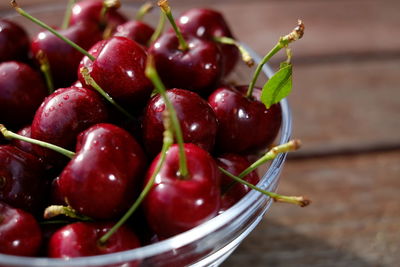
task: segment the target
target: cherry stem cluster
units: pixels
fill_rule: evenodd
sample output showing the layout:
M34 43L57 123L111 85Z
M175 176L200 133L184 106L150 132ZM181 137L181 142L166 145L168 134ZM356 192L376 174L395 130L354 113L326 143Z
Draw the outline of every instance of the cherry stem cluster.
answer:
M166 16L171 24L175 32L179 42L179 49L182 51L186 51L190 48L189 47L180 30L176 24L172 14L171 9L167 0L160 0L159 2L158 0L158 5Z
M52 77L51 72L50 65L48 59L48 58L45 53L41 50L39 50L39 51L36 55L36 59L37 59L40 65L40 69L43 74L45 78L45 79L49 94L53 93L54 91L54 86Z
M153 8L154 7L152 3L148 2L146 2L141 6L135 16L135 20L139 21L143 20L144 16L150 12Z
M73 6L76 2L76 0L69 0L67 6L64 17L63 22L61 28L62 29L67 29L69 26L72 13L72 8Z
M285 36L280 38L278 42L266 55L261 61L258 65L254 73L249 85L246 95L247 98L251 98L255 84L263 67L272 57L273 56L283 48L288 46L291 43L299 39L303 36L304 32L304 25L302 21L298 19L298 26L294 28L292 32Z
M214 41L224 44L233 45L237 47L241 53L242 59L249 67L252 67L254 65L254 61L250 54L244 46L239 43L239 42L232 38L224 36L220 37L215 36L214 38L213 36Z
M174 131L174 135L177 141L179 149L179 174L182 179L186 178L188 174L186 155L184 149L184 142L181 127L175 109L172 104L167 95L167 90L160 78L156 70L153 56L149 55L148 54L146 67L145 72L146 76L150 79L163 99L166 107L169 113L170 118L172 126Z
M23 136L15 133L6 129L6 127L2 124L0 124L0 131L5 138L10 139L15 139L27 142L33 144L38 145L42 147L47 148L62 154L67 157L71 159L74 157L75 153L71 151L55 145L35 139Z
M86 56L92 61L94 61L95 57L93 56L84 49L78 45L68 38L62 35L57 31L52 28L48 25L41 21L35 18L29 14L21 8L19 6L16 1L17 0L13 0L10 2L12 7L21 15L26 18L30 20L41 27L47 30L62 40L81 53Z

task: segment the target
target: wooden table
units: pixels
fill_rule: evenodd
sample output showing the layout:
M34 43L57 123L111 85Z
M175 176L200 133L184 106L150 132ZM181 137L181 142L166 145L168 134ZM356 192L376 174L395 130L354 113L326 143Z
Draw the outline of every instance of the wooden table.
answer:
M214 7L224 12L237 37L255 49L258 53L263 54L273 46L281 35L288 33L299 18L304 20L306 31L304 38L292 46L294 55L294 84L293 93L289 99L292 106L294 125L294 137L302 139L304 146L302 150L293 154L288 161L282 174L279 192L285 194L305 194L313 200L312 205L303 209L292 205L275 204L262 222L222 266L398 266L400 259L400 130L400 38L398 34L400 27L400 1L348 0L329 1L317 0L302 1L290 0L283 1L239 0L204 0L201 5ZM196 1L170 0L171 4L181 10L200 4ZM20 5L28 6L47 0L19 0ZM283 59L282 54L272 61L274 67ZM0 7L3 11L7 3L1 3Z

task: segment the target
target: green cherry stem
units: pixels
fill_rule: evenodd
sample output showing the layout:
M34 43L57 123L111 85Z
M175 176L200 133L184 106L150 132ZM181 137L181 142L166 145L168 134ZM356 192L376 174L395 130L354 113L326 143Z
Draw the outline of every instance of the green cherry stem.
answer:
M13 8L21 15L26 18L30 20L41 27L47 30L62 40L67 43L75 49L77 50L84 55L88 57L91 61L95 61L95 57L90 54L84 49L78 45L76 44L68 38L62 35L57 31L52 28L48 25L41 21L35 18L19 7L16 1L17 0L12 0L10 3Z
M181 178L185 179L188 175L188 171L185 151L184 150L184 142L181 127L175 109L169 99L166 93L166 89L159 76L155 68L154 62L154 58L149 54L147 61L145 72L146 76L150 79L162 97L164 101L170 116L171 123L174 130L174 135L177 141L179 149L179 173Z
M250 54L243 45L242 46L239 42L232 38L224 36L220 37L215 36L214 38L213 36L213 40L219 43L224 44L232 45L236 46L239 50L241 54L242 58L243 61L250 67L254 65L254 61L250 55Z
M109 10L114 9L118 9L121 5L121 4L120 0L104 0L103 3L103 5L100 14L100 22L101 26L105 26L107 24L107 20L106 16Z
M98 85L94 79L90 76L89 71L87 67L81 67L80 71L84 79L86 84L91 86L98 92L110 103L114 106L129 119L133 121L134 117L120 105L105 91Z
M60 215L64 215L70 218L77 219L81 221L94 221L90 217L79 214L77 211L72 208L68 206L56 205L52 205L48 207L47 207L44 212L44 217L45 219L49 219Z
M220 167L219 166L219 170L224 174L233 179L237 182L241 183L259 192L272 198L274 201L295 204L304 207L310 204L311 202L310 200L302 196L286 196L282 195L272 192L264 190L232 174L224 169Z
M100 244L105 244L110 237L128 220L137 209L143 201L150 191L159 172L161 168L165 161L167 151L173 143L173 134L171 129L170 120L167 110L163 113L164 117L164 121L163 119L165 131L164 132L163 145L160 153L160 157L155 169L146 185L141 193L137 199L130 208L118 222L105 234L99 239Z
M145 15L149 13L154 7L152 3L148 2L146 2L141 6L135 16L135 20L140 21L142 21Z
M72 8L73 6L76 2L76 0L69 0L67 6L64 17L63 22L61 28L62 29L67 29L69 26L72 13Z
M15 139L27 142L33 144L38 145L42 147L50 149L64 155L65 156L72 159L74 157L75 153L75 152L70 151L58 146L45 142L20 135L6 129L6 127L2 124L0 124L0 131L6 139Z
M166 15L162 12L160 12L159 21L156 28L149 41L148 45L149 45L158 39L161 35L164 29L166 20Z
M246 95L247 98L251 98L255 84L263 67L272 57L273 56L283 48L288 46L291 43L299 39L303 36L305 27L302 21L298 19L298 25L292 32L285 36L280 38L278 42L267 54L260 62L257 67L250 82Z
M43 74L45 78L45 79L49 94L53 93L54 91L54 86L52 77L51 72L50 65L48 59L48 58L45 53L41 50L40 49L36 55L36 58L38 61L40 65L40 69Z
M159 2L158 0L158 5L166 16L171 24L175 32L179 42L179 49L182 51L186 51L190 48L189 47L183 36L181 32L177 26L174 19L172 14L171 9L167 0L160 0Z

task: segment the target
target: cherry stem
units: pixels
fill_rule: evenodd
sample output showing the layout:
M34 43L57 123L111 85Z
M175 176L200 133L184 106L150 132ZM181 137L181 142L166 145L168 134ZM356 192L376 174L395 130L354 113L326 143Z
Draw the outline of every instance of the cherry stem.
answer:
M121 4L120 0L104 0L100 15L100 22L101 26L105 26L107 24L107 20L106 16L108 11L112 9L118 9L121 5Z
M67 29L69 26L72 13L72 8L73 6L76 2L76 0L69 0L67 6L64 17L63 22L61 28L62 29Z
M282 202L294 204L304 207L310 204L311 202L310 200L302 196L286 196L282 195L272 192L264 190L232 174L224 169L220 167L219 166L219 170L224 174L233 179L237 182L241 183L261 193L270 197L275 201L278 202Z
M91 86L99 93L110 103L115 107L128 118L133 121L134 117L113 99L107 92L102 89L90 75L87 67L81 67L80 71L84 79L86 84Z
M72 159L76 153L71 151L55 145L35 139L29 138L15 133L6 129L6 127L2 124L0 124L0 131L6 139L15 139L27 142L33 144L38 145L42 147L50 149L64 155L65 156Z
M48 59L48 58L45 53L41 50L40 49L36 55L37 60L38 60L40 65L40 69L43 74L45 78L46 83L49 93L50 94L54 92L54 86L52 77L51 72L50 65Z
M174 19L172 14L171 9L167 0L160 0L158 3L158 5L166 16L171 24L175 32L179 42L179 49L182 51L186 51L190 48L189 47L183 36L181 32L177 26Z
M69 206L56 205L52 205L48 207L47 207L44 212L44 217L45 219L49 219L60 215L64 215L70 218L77 219L81 221L94 221L90 217L79 214L78 212Z
M305 28L303 22L300 20L298 20L298 25L292 32L285 36L280 38L278 42L267 54L261 61L258 65L254 73L251 81L248 88L246 95L247 98L251 98L255 84L263 67L272 57L273 56L283 48L288 46L291 43L301 38L304 34L304 30Z
M142 21L145 15L149 13L154 7L152 3L148 2L146 2L141 6L135 16L135 20L140 21Z
M181 127L175 109L169 99L166 92L167 91L158 74L155 68L154 64L154 60L153 56L149 55L148 54L146 67L145 72L146 76L150 79L162 97L164 101L170 116L171 123L174 130L174 135L177 141L179 149L179 174L182 179L186 178L188 174L188 170L187 165L186 156L184 148L184 142Z
M95 57L90 54L84 49L66 37L62 35L57 31L52 28L48 25L41 21L35 18L19 7L16 1L17 0L11 0L11 5L16 11L17 12L24 17L30 20L41 27L47 30L59 38L84 55L88 57L91 61L95 61Z
M163 141L163 145L160 153L160 157L154 170L149 180L139 196L129 209L119 221L104 235L99 239L100 244L105 244L110 237L128 220L137 209L143 201L150 191L159 172L161 168L165 161L167 151L173 143L173 134L171 128L170 117L168 114L167 110L163 112L164 118L164 128L165 128Z
M294 151L299 149L301 145L301 141L297 139L294 139L284 144L274 147L271 149L256 161L238 175L238 177L242 179L243 178L250 173L254 171L260 166L268 161L275 159L280 153L285 153L290 151ZM222 195L226 194L236 183L236 181L232 181L229 185L227 185L223 191Z
M149 45L158 39L161 35L164 29L165 25L166 17L164 13L162 12L160 12L159 22L158 23L156 28L149 41Z
M212 38L217 42L223 44L233 45L237 47L241 53L242 59L249 67L252 67L254 65L254 61L250 54L244 46L234 39L229 37L223 36L219 37L215 36Z

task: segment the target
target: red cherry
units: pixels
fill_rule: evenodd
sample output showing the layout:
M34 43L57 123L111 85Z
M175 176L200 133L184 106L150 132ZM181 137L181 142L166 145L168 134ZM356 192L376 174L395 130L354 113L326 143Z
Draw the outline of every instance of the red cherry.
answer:
M46 98L36 113L31 128L31 134L32 138L51 143L67 149L73 149L78 134L84 130L97 123L103 122L107 121L108 115L107 109L100 95L93 91L85 88L70 87L56 90L53 94ZM54 164L59 164L60 161L65 162L66 158L53 151L41 147L35 146L35 153Z
M219 173L216 164L210 155L204 150L193 144L185 144L184 149L186 154L189 176L185 178L179 176L179 154L177 145L173 145L167 152L165 161L160 171L156 177L155 182L144 202L144 208L149 225L160 238L167 238L190 229L212 218L217 215L220 205ZM148 171L147 176L147 180L150 178L159 159L160 155L155 158Z
M14 22L4 19L0 19L0 62L12 60L23 60L27 59L28 55L29 45L29 39L28 35L24 29L20 26Z
M253 92L253 98L251 99L245 97L247 86L242 86L234 88L226 86L222 86L213 92L209 97L209 102L215 113L219 124L216 144L220 152L243 153L258 151L264 149L273 142L279 131L281 123L281 109L280 104L273 105L270 109L266 109L265 105L259 101L261 93L260 88L255 88Z
M131 230L124 226L120 227L105 244L101 244L98 242L100 237L107 233L113 225L113 223L96 223L79 222L70 224L56 231L50 238L48 249L48 256L54 258L62 258L67 259L71 258L101 255L132 249L140 247L139 241L135 234ZM138 266L134 262L130 266Z
M185 35L184 37L188 45L188 50L180 50L179 43L175 33L170 32L162 35L150 46L149 51L154 57L156 68L161 78L168 88L183 88L201 93L206 93L219 83L223 71L222 60L222 56L218 47L214 42L189 35Z
M178 118L181 123L181 127L184 141L187 143L193 143L210 152L211 152L214 146L217 129L217 121L213 111L207 102L198 95L196 93L180 89L172 89L167 91L167 95L176 110ZM143 122L143 139L148 152L152 155L156 155L161 149L163 138L164 125L163 124L163 116L162 114L165 109L165 105L162 97L158 94L151 99L146 107Z
M137 42L138 43L145 47L147 47L150 39L154 32L154 29L147 24L140 21L135 20L133 21L129 21L125 23L118 26L115 31L114 36L120 36L125 37Z
M14 61L0 63L0 121L10 127L21 127L28 123L30 123L38 107L48 93L47 89L39 73L38 73L26 64Z
M3 201L17 208L20 208L30 212L36 212L43 208L45 198L46 198L47 185L44 173L44 167L39 159L34 156L15 147L8 145L2 145L0 148L0 201Z
M0 253L21 256L35 256L39 250L42 238L40 228L34 217L30 214L20 209L14 208L0 201Z
M142 149L131 135L123 129L111 124L96 124L79 135L75 156L64 169L59 178L59 189L60 193L69 205L80 213L87 216L97 219L107 219L114 218L119 215L124 211L133 203L138 189L138 185L141 181L146 161Z
M12 139L14 140L11 140L12 145L28 153L34 154L34 145L30 143L16 139ZM17 132L17 134L30 138L31 136L31 126L29 125L25 127L24 127Z
M243 184L239 183L235 183L233 179L221 173L221 192L222 190L221 207L220 212L226 210L235 204L247 194L251 189L247 186ZM224 169L234 175L238 176L243 171L250 166L250 162L244 157L239 155L233 154L223 154L216 159L218 166ZM242 178L246 181L254 185L258 183L260 179L256 171L254 171Z

